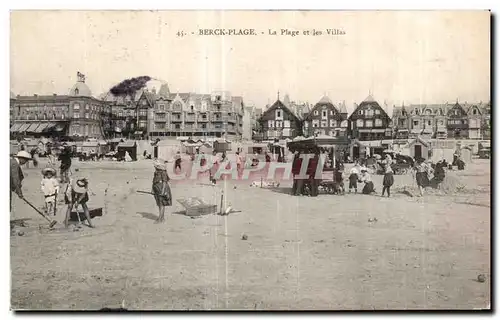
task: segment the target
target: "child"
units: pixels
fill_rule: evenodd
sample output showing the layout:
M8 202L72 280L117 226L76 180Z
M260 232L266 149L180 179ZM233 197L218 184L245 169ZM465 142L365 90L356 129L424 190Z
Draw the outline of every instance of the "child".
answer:
M343 171L338 167L334 169L335 188L335 193L344 195L345 193L343 177Z
M392 167L392 159L391 157L388 153L384 162L385 169L384 167L384 171L385 170L383 181L382 197L384 196L385 192L386 190L387 192L387 196L390 197L390 189L394 182L393 172Z
M57 179L55 178L56 174L56 169L50 168L43 168L42 173L43 177L41 183L41 189L44 195L45 199L45 212L48 216L52 214L55 216L57 211L56 206L57 196L59 192L59 184Z
M69 225L69 221L72 210L74 206L77 210L78 205L81 205L84 211L85 216L88 222L89 227L94 228L94 226L91 221L89 210L87 204L89 200L88 192L88 188L89 184L88 179L82 177L74 179L71 179L67 187L65 197L65 201L68 206L65 219L65 227L67 228Z
M350 170L349 181L349 193L351 193L351 191L353 188L355 192L357 195L357 183L359 178L358 175L358 168L357 170L358 165L356 162L356 165Z

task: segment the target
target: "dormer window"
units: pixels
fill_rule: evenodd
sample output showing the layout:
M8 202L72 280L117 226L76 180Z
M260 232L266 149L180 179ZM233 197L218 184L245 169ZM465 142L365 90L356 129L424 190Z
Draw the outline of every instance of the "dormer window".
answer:
M192 105L190 106L192 113L194 110L194 106Z
M79 95L79 90L77 87L75 90L75 95Z
M477 115L477 111L475 108L473 111L473 115Z

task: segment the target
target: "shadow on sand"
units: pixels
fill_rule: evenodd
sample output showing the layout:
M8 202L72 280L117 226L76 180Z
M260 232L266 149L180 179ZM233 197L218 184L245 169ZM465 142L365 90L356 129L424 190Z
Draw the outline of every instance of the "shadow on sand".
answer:
M288 194L288 195L292 195L292 188L286 187L267 187L262 189L267 189L277 193Z
M151 220L157 220L158 218L158 216L154 214L147 212L138 212L136 213L142 216L142 218L143 218Z

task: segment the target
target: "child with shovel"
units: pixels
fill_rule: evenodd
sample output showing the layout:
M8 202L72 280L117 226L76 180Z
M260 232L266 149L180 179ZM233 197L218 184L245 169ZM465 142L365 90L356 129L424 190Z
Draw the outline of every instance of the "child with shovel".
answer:
M69 221L73 207L78 208L78 205L81 205L84 211L85 216L88 222L89 227L94 228L94 225L92 224L90 215L87 203L89 201L88 190L89 181L85 178L77 178L71 180L67 187L65 197L66 204L68 204L68 208L66 213L65 222L65 226L67 229L69 225ZM77 212L78 218L80 214Z

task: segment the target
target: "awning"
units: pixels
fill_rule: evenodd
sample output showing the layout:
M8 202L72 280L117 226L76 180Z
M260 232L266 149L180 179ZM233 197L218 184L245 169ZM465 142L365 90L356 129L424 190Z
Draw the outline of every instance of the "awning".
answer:
M412 129L411 132L413 134L418 134L423 130L419 129Z
M429 134L433 133L433 129L431 128L424 128L423 133L425 133Z
M142 135L143 133L143 131L135 131L134 134L137 135Z
M447 128L445 127L438 127L437 130L437 132L444 133L446 133L447 132Z
M372 130L370 129L358 129L358 132L364 133L368 133Z
M398 132L409 132L409 130L407 129L398 129Z
M371 132L374 133L385 133L386 131L386 129L372 129Z
M36 133L40 133L45 129L48 127L49 123L45 122L43 123L42 123L38 126L34 132Z
M50 122L46 125L48 126L44 129L47 131L54 129L56 125L56 123L52 122Z
M18 132L25 132L27 128L32 124L28 123L25 123L23 124L22 124L20 128L19 127Z
M10 128L10 132L18 132L21 127L24 123L14 123L12 127Z

